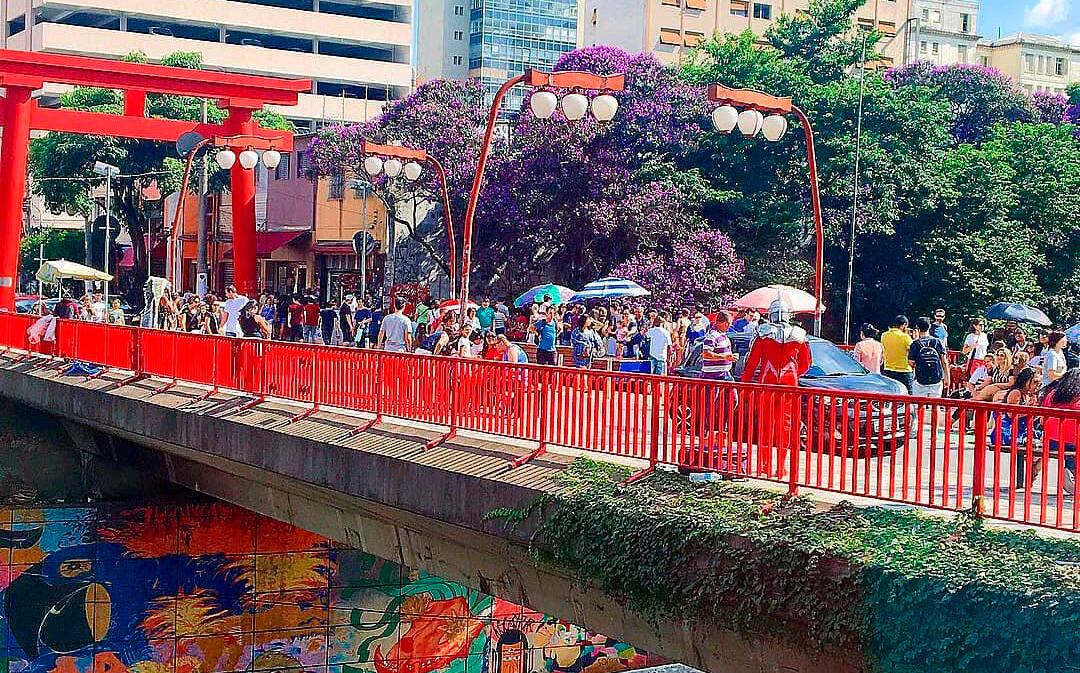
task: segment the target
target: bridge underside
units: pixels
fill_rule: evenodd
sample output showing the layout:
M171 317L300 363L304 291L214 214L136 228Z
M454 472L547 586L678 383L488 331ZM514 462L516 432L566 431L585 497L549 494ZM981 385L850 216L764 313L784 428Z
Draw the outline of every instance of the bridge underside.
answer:
M553 568L537 568L528 556L528 528L509 531L485 517L493 509L522 506L555 486L550 477L568 464L571 458L550 454L513 470L508 463L530 449L461 436L425 452L423 444L439 435L432 429L383 422L360 433L350 433L366 419L322 410L292 423L302 407L268 401L247 410L239 410L251 398L221 392L193 404L208 391L177 386L161 392L164 382L147 380L125 383L119 373L92 379L60 376L55 361L31 359L15 363L10 355L0 358L0 395L63 419L82 450L306 529L406 566L422 570L619 638L668 658L713 672L817 671L833 673L862 670L857 653L812 653L773 637L750 637L712 624L668 623L654 627L601 591L581 584Z

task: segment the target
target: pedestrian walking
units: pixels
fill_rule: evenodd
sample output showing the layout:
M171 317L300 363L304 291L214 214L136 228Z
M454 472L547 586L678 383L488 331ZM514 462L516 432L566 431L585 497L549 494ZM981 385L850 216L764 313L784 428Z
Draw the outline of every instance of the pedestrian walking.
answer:
M908 359L913 371L912 395L922 397L940 398L950 384L947 353L940 339L930 334L931 324L929 318L921 317L916 320L917 337L909 348Z
M400 296L394 298L394 312L381 321L376 344L377 349L393 352L409 352L412 348L412 321L404 314L405 298Z
M672 344L671 332L663 325L666 321L666 316L658 315L652 318L652 326L645 335L648 340L648 351L650 362L650 370L652 374L665 375L667 370L669 350Z
M907 330L909 322L906 316L898 315L894 320L891 328L884 333L881 338L883 353L883 375L901 383L908 394L912 394L914 381L914 372L908 358L909 351L913 341Z

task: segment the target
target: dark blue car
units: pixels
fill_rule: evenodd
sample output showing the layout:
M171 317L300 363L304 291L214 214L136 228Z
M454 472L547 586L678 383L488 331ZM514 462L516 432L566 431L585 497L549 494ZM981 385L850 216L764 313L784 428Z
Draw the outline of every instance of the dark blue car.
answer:
M846 436L851 450L859 447L887 454L906 437L907 413L905 405L874 401L857 404L843 397L845 392L893 395L906 395L906 389L897 381L868 371L848 354L827 340L810 336L807 341L811 351L812 365L799 381L799 388L810 388L836 392L836 396L825 393L819 398L804 400L803 417L803 433L807 426L804 419L811 420L809 428L831 428L836 440L844 439L844 429L833 425L832 404L843 404L848 425ZM707 429L720 422L719 418L693 419L694 412L689 405L671 404L667 413L679 430L690 428L701 430L698 424L703 423ZM699 342L689 349L681 365L673 369L672 375L694 378L701 378L702 347ZM729 334L733 350L740 356L732 371L736 379L740 378L754 335L747 333ZM718 395L711 405L707 405L706 416L719 416L712 409L719 411L720 403Z

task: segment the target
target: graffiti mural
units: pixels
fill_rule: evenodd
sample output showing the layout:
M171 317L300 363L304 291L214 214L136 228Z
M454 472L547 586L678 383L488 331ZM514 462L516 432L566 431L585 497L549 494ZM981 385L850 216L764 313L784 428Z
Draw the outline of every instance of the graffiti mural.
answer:
M26 671L59 673L205 673L221 671L314 671L330 673L610 673L655 664L652 657L630 646L493 597L355 550L338 547L324 538L232 506L210 503L144 507L98 506L0 510L0 673Z

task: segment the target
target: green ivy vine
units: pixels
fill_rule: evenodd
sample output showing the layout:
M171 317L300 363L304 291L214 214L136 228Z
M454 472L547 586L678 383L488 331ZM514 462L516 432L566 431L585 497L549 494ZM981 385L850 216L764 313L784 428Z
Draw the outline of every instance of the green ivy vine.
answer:
M837 648L861 650L871 670L887 673L1080 672L1080 542L989 528L966 512L952 519L880 508L859 509L845 503L823 512L807 501L735 483L692 483L679 475L658 473L629 487L622 484L630 472L619 466L579 458L557 478L560 488L521 509L503 508L488 515L516 527L536 517L531 549L535 562L569 568L580 580L593 583L651 620L703 620L748 632L773 632L806 647L822 650Z

